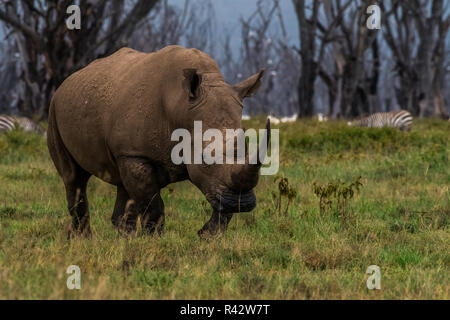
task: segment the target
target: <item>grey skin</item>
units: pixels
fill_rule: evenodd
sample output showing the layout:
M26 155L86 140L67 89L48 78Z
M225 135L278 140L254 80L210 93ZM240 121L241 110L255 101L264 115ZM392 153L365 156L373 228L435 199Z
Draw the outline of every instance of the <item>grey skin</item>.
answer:
M106 58L98 60L67 78L54 94L49 111L48 146L54 164L65 185L68 208L72 218L70 236L90 234L89 212L86 185L92 174L117 187L117 196L111 222L120 230L127 232L135 232L137 221L141 221L143 231L161 233L164 228L164 205L159 191L169 184L188 179L199 188L214 209L211 218L198 233L202 236L209 236L225 230L234 213L252 210L257 205L253 189L257 184L261 163L253 164L207 165L186 164L176 165L171 161L171 150L179 142L171 142L172 131L181 127L193 133L193 123L197 120L203 121L203 129L216 128L221 130L241 128L242 100L255 94L261 84L263 70L246 80L234 86L227 84L213 59L199 50L171 46L154 53L148 54L125 48Z

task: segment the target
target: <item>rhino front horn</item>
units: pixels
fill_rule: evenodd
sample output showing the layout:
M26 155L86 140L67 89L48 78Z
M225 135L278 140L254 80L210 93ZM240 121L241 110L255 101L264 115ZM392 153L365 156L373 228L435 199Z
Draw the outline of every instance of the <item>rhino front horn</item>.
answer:
M271 135L270 118L267 119L266 128L266 138L267 142L266 147L267 145L266 151L268 150L269 146L270 139Z
M269 147L270 138L271 134L270 123L270 119L267 119L266 128L265 132L264 130L264 135L259 145L260 147L264 145L262 141L266 141L266 148L265 148L263 153L260 153L258 149L251 158L250 162L248 163L253 164L258 168L261 167L262 163L267 155L267 151ZM259 158L258 156L259 153Z

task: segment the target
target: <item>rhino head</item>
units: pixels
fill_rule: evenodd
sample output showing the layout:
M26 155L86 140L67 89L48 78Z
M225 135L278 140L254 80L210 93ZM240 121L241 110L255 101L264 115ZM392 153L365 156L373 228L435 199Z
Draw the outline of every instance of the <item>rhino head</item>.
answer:
M183 71L185 77L183 85L186 101L188 106L183 116L190 125L196 121L201 121L203 133L208 129L216 129L222 131L224 139L223 144L224 159L226 151L226 129L234 130L243 129L241 123L243 107L243 99L250 97L256 93L261 85L261 79L265 71L262 70L239 84L232 86L225 82L220 72L213 72L201 73L194 69L188 69ZM250 155L246 147L244 163L238 165L238 161L232 164L226 163L221 164L217 163L209 164L192 162L186 165L190 181L199 188L205 196L216 214L226 216L229 220L221 221L214 213L209 223L209 227L217 221L227 224L233 213L251 211L256 205L256 200L253 188L257 185L261 163L265 155L256 153ZM268 144L270 136L270 122L268 122L264 139ZM201 141L202 149L211 142ZM195 134L192 125L189 129L195 140ZM237 149L237 144L233 143L233 147ZM203 228L208 228L208 224Z

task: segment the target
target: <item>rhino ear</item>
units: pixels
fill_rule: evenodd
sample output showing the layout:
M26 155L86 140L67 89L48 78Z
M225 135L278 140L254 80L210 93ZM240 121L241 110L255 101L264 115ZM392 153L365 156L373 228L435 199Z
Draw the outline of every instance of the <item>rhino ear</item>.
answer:
M185 79L184 79L183 83L183 87L187 93L191 101L198 99L201 94L200 85L202 81L202 78L200 74L198 74L196 69L184 69L183 71Z
M261 79L264 73L264 69L261 69L258 73L245 80L238 84L237 84L233 87L237 92L240 98L243 99L247 97L250 97L257 93L257 92L261 85L262 84Z

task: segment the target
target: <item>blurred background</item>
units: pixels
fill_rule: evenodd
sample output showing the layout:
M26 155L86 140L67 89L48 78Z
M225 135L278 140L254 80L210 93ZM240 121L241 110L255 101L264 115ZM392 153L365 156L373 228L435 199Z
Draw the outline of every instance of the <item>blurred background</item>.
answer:
M239 82L262 68L267 69L263 87L255 97L245 101L244 113L248 115L269 114L280 116L310 117L320 113L331 118L351 118L376 112L403 109L409 110L416 117L436 116L447 119L450 112L450 56L449 52L450 0L325 0L120 0L0 0L0 113L19 114L41 120L46 118L52 94L65 78L97 58L107 56L123 46L149 52L174 44L197 48L209 54L216 60L229 83ZM68 30L65 21L68 17L66 10L72 4L80 5L81 12L81 30ZM365 25L371 14L366 9L373 4L379 5L381 12L381 28L371 30Z

